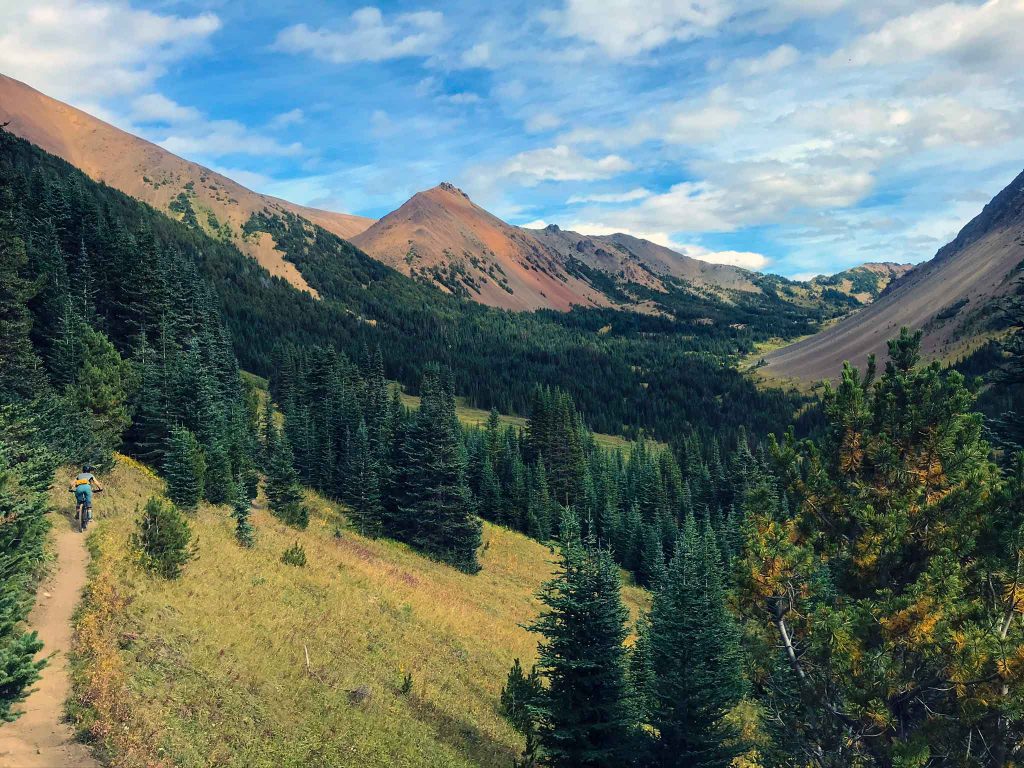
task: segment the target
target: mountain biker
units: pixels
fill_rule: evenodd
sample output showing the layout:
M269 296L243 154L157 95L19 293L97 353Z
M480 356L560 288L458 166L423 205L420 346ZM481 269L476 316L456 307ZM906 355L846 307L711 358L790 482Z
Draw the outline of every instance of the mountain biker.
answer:
M95 468L91 465L87 464L82 467L82 471L72 479L68 489L75 494L76 504L76 517L80 524L80 530L84 531L92 517L92 498L94 490L100 493L103 489L93 472Z

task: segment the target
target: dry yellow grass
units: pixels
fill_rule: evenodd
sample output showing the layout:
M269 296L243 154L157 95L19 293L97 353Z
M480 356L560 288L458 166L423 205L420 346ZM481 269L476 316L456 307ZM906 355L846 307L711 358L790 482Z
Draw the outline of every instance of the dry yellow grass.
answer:
M339 538L334 533L343 519L335 505L311 497L316 512L307 531L294 531L258 509L253 516L259 538L251 551L237 546L227 509L204 507L192 521L200 552L178 581L161 581L139 570L128 546L138 505L163 488L159 479L124 461L104 480L107 490L97 501L98 523L90 534L95 584L77 620L80 640L71 710L79 725L107 746L113 766L508 766L521 741L497 711L499 692L513 657L529 665L535 657L536 637L522 629L539 611L533 594L550 573L552 556L547 547L505 529L485 524L481 574L469 577L390 541L366 539L343 527ZM306 549L306 568L284 565L281 552L297 540ZM627 586L623 594L634 612L648 600L642 590ZM349 693L364 685L371 690L368 700L354 704ZM399 689L405 672L412 673L413 691L404 696Z

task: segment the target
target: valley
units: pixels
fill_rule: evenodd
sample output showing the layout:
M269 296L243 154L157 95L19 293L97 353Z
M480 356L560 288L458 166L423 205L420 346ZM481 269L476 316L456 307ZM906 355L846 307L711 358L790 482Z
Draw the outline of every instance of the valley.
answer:
M221 3L197 12L71 1L85 38L112 18L142 39L103 34L96 75L69 104L0 72L0 767L318 768L1015 768L1024 748L1024 174L987 187L1014 159L1012 72L960 102L890 99L875 107L853 67L913 66L934 53L898 40L923 28L933 48L971 44L929 72L926 88L942 92L962 69L976 83L1006 45L971 37L971 13L1005 13L1006 4L965 5L941 25L880 8L730 10L632 7L569 2L517 20L548 48L491 49L492 28L463 51L449 10L360 8L333 27L301 23L218 50L209 43L253 22ZM45 31L32 39L0 30L0 68L8 47L43 71L62 58L47 42L66 24L49 5L21 18ZM202 110L162 95L164 83L196 77L187 57L216 57L203 72L217 98ZM796 69L827 73L838 103L786 103ZM840 18L848 29L878 29L825 59L825 24ZM741 28L746 38L724 57L716 48ZM762 52L766 28L792 41ZM264 193L289 189L309 206ZM101 77L127 55L131 71ZM302 88L287 63L302 56ZM721 80L698 101L686 94Z

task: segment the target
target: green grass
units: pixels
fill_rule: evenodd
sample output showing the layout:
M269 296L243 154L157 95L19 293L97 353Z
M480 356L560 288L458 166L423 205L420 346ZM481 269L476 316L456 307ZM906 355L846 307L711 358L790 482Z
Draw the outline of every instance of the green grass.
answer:
M162 482L137 464L123 460L104 481L107 490L97 502L97 524L88 538L93 555L91 587L76 620L78 653L72 663L74 697L69 711L80 729L102 745L112 766L410 766L509 766L522 741L498 713L499 692L514 657L533 663L537 638L523 629L540 608L533 594L552 570L549 548L509 530L485 524L480 574L469 577L390 541L365 539L345 527L344 510L314 496L310 529L296 532L259 509L253 515L258 541L251 551L237 546L226 508L203 507L192 520L200 553L177 581L163 581L143 573L127 544L139 507L149 495L162 492ZM297 541L306 550L307 565L299 569L280 562L283 551ZM649 600L644 591L628 585L623 594L634 613ZM404 674L412 673L412 691L401 693ZM371 693L364 701L352 693L365 685Z

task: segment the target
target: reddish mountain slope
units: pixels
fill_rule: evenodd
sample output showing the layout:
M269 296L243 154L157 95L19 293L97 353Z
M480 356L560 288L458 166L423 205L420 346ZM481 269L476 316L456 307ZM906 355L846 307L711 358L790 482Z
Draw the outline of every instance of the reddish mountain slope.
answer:
M494 306L516 310L547 308L566 310L574 305L608 306L610 301L589 283L571 274L558 254L545 247L528 231L511 226L473 203L464 192L450 184L445 183L420 193L352 239L354 243L375 258L409 275L436 283L445 290Z
M880 363L885 359L887 339L897 335L901 326L924 330L924 353L930 357L951 358L968 349L992 313L994 301L1010 292L1024 265L1024 172L1006 187L931 260L921 264L891 284L875 302L820 333L767 355L767 375L813 381L836 376L844 360L862 366L870 353L877 354Z
M16 80L0 75L0 124L9 122L8 130L63 158L89 175L180 219L191 208L199 226L216 236L234 240L241 250L254 258L270 272L305 290L309 288L299 271L283 258L269 235L248 238L242 237L242 227L252 213L266 209L272 212L291 211L342 237L350 238L371 224L373 220L362 217L311 209L252 191L235 182L200 165L183 159L149 142L121 130L68 105L47 96Z

